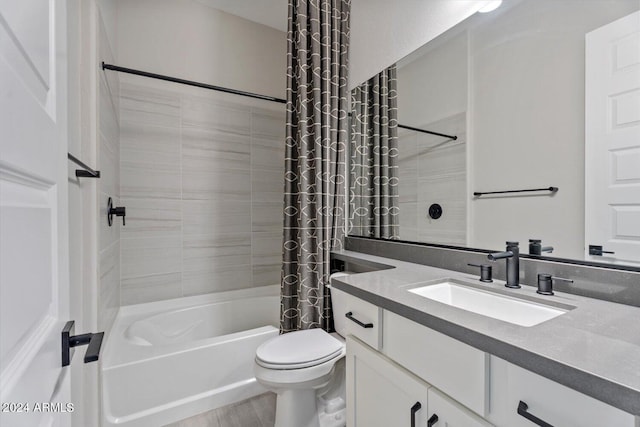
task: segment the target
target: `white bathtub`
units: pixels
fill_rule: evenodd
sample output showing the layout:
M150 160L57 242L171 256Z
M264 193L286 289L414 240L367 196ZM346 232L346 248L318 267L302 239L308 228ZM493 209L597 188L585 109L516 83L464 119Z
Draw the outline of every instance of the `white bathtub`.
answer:
M279 302L278 285L130 306L121 308L104 347L102 367L102 390L104 426L149 427L160 426L257 395L267 391L257 383L253 374L253 362L256 348L264 341L278 335Z

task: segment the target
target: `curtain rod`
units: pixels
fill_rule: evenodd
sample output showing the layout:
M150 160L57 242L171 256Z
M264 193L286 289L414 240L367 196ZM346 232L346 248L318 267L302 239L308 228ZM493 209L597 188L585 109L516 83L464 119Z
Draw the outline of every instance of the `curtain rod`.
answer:
M228 93L251 98L286 104L286 100L280 98L233 89L194 81L138 70L130 68L122 67L102 62L101 65L103 70L108 70L126 73L181 84ZM457 140L457 136L444 134L400 124L399 123L398 127L418 132L444 137L453 140Z
M454 135L450 135L436 132L404 125L398 123L398 127L401 128L410 130L423 133L439 136L440 136L451 139L452 140L456 140L459 138L458 137Z
M457 140L459 138L458 137L454 135L450 135L418 128L406 125L398 124L397 126L404 129L411 130L417 132L440 136L453 140ZM349 117L353 116L351 115L353 114L349 113Z
M146 77L166 81L212 90L258 99L285 104L286 100L280 98L233 89L199 82L182 79L144 71L108 64L102 61L102 70L109 70Z

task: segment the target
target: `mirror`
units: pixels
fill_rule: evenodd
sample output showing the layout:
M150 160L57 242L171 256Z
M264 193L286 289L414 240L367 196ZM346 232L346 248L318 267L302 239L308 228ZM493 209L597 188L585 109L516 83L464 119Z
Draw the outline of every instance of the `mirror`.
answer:
M521 253L570 259L640 266L640 11L639 0L507 0L491 13L477 13L352 91L349 203L349 235L373 237L496 250L504 250L506 240L519 241Z

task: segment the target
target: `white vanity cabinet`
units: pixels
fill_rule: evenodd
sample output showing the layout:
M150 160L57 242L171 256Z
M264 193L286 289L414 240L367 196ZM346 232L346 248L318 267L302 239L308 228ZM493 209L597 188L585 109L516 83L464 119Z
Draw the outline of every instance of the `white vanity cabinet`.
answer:
M347 427L423 427L427 426L438 427L488 427L492 425L485 421L386 357L350 335L347 339Z
M362 300L366 309L358 314L376 321L377 334L368 335L357 329L347 335L347 427L365 427L412 426L412 407L415 413L415 426L440 427L532 427L536 425L559 427L635 427L640 424L635 416L503 360L401 316L378 307L378 314ZM354 310L361 307L359 299L350 295L349 304ZM521 401L527 406L526 412L521 404L521 415L517 412Z
M396 362L483 417L488 413L489 392L489 355L468 345L384 309L383 318L383 353Z
M347 336L347 353L346 357L347 377L346 391L347 395L347 427L359 427L426 426L428 417L428 385L355 338Z
M518 413L518 408L521 401L527 406L527 413L550 425L557 427L601 427L605 426L618 427L636 427L634 416L602 402L496 357L491 356L491 413L489 418L495 425L514 427L530 427L536 425Z

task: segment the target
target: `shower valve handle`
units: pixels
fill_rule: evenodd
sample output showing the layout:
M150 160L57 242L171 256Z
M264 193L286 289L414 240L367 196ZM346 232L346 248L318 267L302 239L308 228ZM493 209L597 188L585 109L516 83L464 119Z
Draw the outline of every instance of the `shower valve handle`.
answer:
M108 225L111 226L113 222L113 216L122 217L124 227L126 225L125 221L126 213L126 207L115 207L113 206L113 202L111 197L109 197L108 202L108 211L107 215L108 219Z

